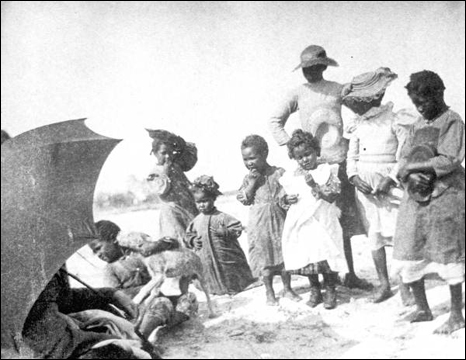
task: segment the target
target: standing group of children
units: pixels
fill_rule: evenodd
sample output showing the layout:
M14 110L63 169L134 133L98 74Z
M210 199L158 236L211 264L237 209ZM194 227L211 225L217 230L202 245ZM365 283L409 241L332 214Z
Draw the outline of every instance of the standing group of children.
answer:
M344 284L351 288L369 289L371 285L355 276L350 240L353 235L368 234L374 263L381 285L373 301L377 303L392 297L385 248L394 244L394 268L399 269L401 295L404 304L409 305L414 297L417 308L411 321L432 321L432 315L425 294L423 276L430 272L438 272L450 285L452 302L450 319L437 332L449 333L465 326L462 311L462 283L464 279L464 170L461 166L465 151L464 125L460 117L446 106L443 99L444 85L439 76L429 70L413 74L407 87L408 95L422 116L414 125L408 126L392 111L393 103L381 104L386 88L398 76L386 67L357 76L346 86L323 79L323 73L328 66L339 66L320 46L311 45L302 52L300 65L307 82L291 93L277 109L270 121L271 131L278 143L287 146L289 157L297 162L297 170L286 171L267 162L268 146L263 137L256 135L247 136L241 144L242 158L248 171L236 199L250 208L248 225L249 265L238 241L243 227L238 220L214 207L217 196L221 195L218 184L209 176L201 176L191 184L184 174L197 160L195 148L173 134L163 131L152 132L154 153L158 164L150 178L162 201L160 235L180 238L202 258L209 290L213 294L234 294L243 290L259 276L264 281L267 305L278 305L273 286L273 276L280 275L283 282L283 296L293 300L301 300L291 287L291 274L308 276L311 290L308 306L315 307L322 302L327 310L337 306L336 286L339 272L346 273ZM288 117L299 109L302 130L295 130L290 137L283 128ZM343 136L342 104L355 112L356 118L348 132L348 139ZM405 189L400 206L395 194ZM319 274L323 276L323 294Z

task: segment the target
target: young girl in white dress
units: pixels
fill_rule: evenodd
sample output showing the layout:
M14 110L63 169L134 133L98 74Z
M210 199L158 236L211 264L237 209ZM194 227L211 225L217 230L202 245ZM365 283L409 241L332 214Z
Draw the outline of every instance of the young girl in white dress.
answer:
M336 271L348 271L344 256L342 230L339 221L340 210L334 203L340 192L340 182L338 178L338 164L316 164L320 149L318 141L312 135L301 130L295 130L290 140L287 144L290 158L297 161L299 168L293 172L286 172L280 181L288 195L286 199L290 207L285 221L282 239L283 256L286 270L292 273L309 277L311 289L310 299L307 304L313 308L323 301L325 309L332 309L336 307ZM318 274L323 274L325 293L322 297Z

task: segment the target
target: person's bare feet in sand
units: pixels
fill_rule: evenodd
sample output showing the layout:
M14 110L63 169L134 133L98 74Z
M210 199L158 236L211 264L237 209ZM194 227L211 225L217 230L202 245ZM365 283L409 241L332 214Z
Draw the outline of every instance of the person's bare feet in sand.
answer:
M298 302L303 299L297 294L295 292L291 290L285 290L283 294L283 297L291 300L297 302Z
M375 303L380 303L390 298L394 295L390 288L380 288L376 295L373 299L372 302Z
M433 320L433 316L430 310L416 310L415 312L407 316L406 319L412 323L419 322L424 322L431 321Z
M434 329L434 334L450 334L457 330L464 328L465 328L465 321L463 317L457 317L450 314L450 316L448 320L442 325L435 330Z
M351 289L355 288L368 291L373 289L373 285L367 281L359 278L354 274L349 273L345 275L344 286Z
M275 296L275 295L270 293L266 293L266 304L269 306L278 306L278 301Z

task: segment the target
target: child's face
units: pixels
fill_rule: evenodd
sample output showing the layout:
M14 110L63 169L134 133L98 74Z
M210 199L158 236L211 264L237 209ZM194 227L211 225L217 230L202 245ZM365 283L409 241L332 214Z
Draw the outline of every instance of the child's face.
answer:
M409 95L413 103L420 114L427 120L431 120L437 117L443 108L443 95L431 96L423 96L413 93L409 94Z
M162 144L160 145L159 145L158 149L154 154L157 160L158 165L163 165L168 162L172 162L173 160L173 148L170 146L166 144Z
M244 164L248 170L256 170L260 173L264 172L267 166L266 157L261 153L260 153L256 147L247 147L242 150L242 155Z
M293 150L293 157L298 163L301 168L305 170L311 170L316 169L317 165L317 154L315 150L305 144L301 144Z
M94 253L102 260L108 263L112 263L122 257L122 252L120 246L115 242L110 242L99 240L93 240L89 245Z
M212 197L201 191L198 191L193 194L197 209L201 212L200 213L206 214L210 214L214 208L214 205L215 201Z

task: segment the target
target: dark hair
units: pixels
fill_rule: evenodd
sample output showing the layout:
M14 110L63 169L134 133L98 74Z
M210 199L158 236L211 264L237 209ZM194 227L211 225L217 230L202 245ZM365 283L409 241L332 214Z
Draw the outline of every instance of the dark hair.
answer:
M269 149L268 150L268 145L264 138L258 135L249 135L243 140L241 144L241 148L242 150L249 147L253 147L257 149L259 153L265 157L265 159L268 155Z
M115 241L117 236L121 229L120 229L118 225L117 225L111 221L105 220L99 220L95 225L100 236L100 240L107 242L111 242Z
M316 152L319 157L320 153L320 146L317 138L315 138L310 132L305 132L300 129L296 129L292 134L291 138L287 144L288 150L288 154L291 159L294 159L294 149L304 144L308 147L312 148Z
M444 84L442 80L439 75L431 71L426 70L411 74L410 78L410 82L405 87L408 91L408 95L412 94L416 94L420 96L429 97L443 95L445 88Z

